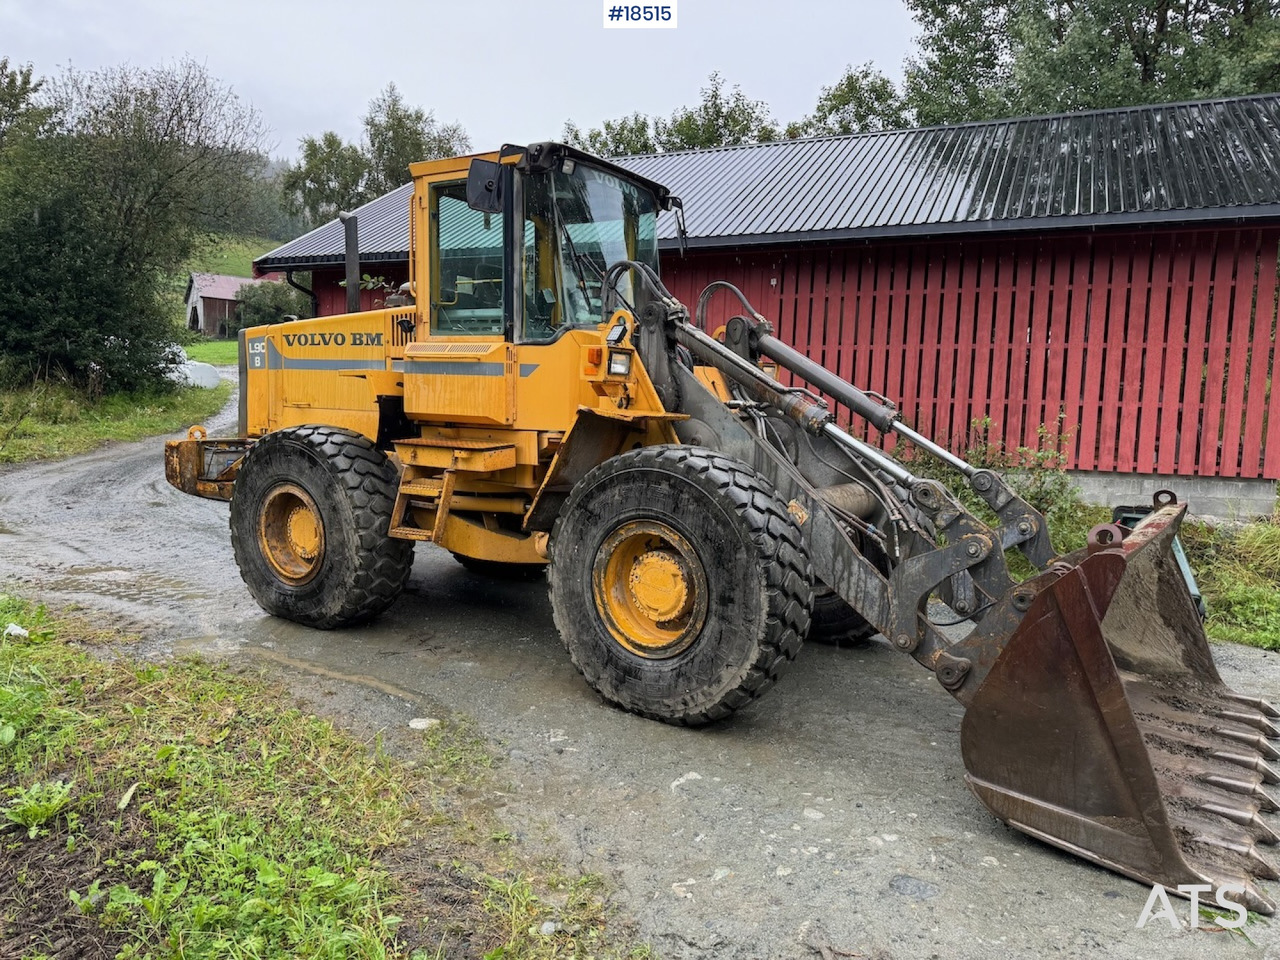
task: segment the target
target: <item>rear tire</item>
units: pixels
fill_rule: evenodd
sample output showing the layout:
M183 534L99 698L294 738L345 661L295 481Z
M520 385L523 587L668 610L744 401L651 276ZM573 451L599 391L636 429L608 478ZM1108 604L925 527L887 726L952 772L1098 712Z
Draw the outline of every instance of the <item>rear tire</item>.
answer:
M786 507L768 483L747 465L704 448L658 445L618 456L593 469L574 488L553 531L548 577L554 618L571 658L591 686L610 702L637 714L671 723L698 725L721 719L763 694L795 659L808 628L812 575L803 539Z
M878 631L876 627L863 618L839 595L824 588L824 593L815 593L812 607L811 618L807 641L844 648L865 646Z
M326 426L302 426L271 432L252 447L235 481L230 512L231 540L237 564L251 594L267 613L326 630L366 622L385 610L402 591L412 567L413 543L386 536L399 482L398 471L383 452L360 433Z

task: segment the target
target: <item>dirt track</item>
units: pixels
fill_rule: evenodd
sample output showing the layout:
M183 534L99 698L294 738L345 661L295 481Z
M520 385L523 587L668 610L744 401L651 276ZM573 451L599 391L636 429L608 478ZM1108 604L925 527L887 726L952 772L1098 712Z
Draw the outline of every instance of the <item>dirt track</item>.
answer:
M314 632L263 616L241 585L227 538L227 506L185 497L164 483L160 440L111 447L73 460L0 473L0 581L50 600L103 608L145 634L156 649L212 652L238 658L259 656L312 676L328 712L365 729L456 711L470 714L509 757L504 775L521 788L505 809L514 833L554 844L565 860L610 878L620 904L663 958L1114 956L1119 957L1252 957L1280 950L1275 924L1250 925L1253 946L1220 932L1173 931L1162 921L1134 929L1149 889L1034 842L996 822L965 787L958 743L960 708L915 662L879 644L854 652L807 646L794 670L760 702L729 723L702 732L669 728L610 709L577 677L554 631L543 584L493 583L467 573L443 552L420 546L409 590L376 625L357 631ZM1280 701L1280 657L1245 648L1215 649L1227 683ZM211 428L229 427L230 409Z

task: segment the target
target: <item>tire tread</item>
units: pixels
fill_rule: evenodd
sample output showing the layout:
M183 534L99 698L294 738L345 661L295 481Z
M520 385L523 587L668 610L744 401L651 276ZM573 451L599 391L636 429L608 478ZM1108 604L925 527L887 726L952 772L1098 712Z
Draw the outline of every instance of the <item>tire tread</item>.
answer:
M302 444L339 483L352 508L359 553L351 583L337 609L305 622L310 626L325 630L365 623L384 611L401 593L412 569L413 542L388 537L388 528L399 485L399 472L384 453L367 437L355 431L324 425L306 425L270 432L253 447L244 468L249 468L256 452L291 443ZM255 546L245 543L233 510L231 516L231 541L243 579L260 604L271 613L277 613L247 572L242 553Z
M717 490L723 502L747 524L764 570L768 596L766 626L755 657L739 683L725 693L715 704L694 712L684 712L680 703L667 701L659 711L648 709L623 693L605 698L640 716L678 725L700 726L726 718L765 693L795 660L809 627L812 575L802 534L783 501L759 474L742 462L706 448L673 445L648 447L615 457L596 468L575 486L552 530L550 546L553 563L556 543L565 521L594 486L608 476L640 467L654 468L693 479L707 489ZM564 636L562 621L573 615L556 593L555 576L548 577L553 612ZM574 666L591 682L591 675L566 641Z

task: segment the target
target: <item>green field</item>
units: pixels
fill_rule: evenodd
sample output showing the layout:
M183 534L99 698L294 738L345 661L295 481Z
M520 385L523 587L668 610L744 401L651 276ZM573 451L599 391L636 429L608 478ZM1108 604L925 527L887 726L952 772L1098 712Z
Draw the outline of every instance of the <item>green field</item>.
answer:
M238 339L220 340L202 339L186 344L184 348L190 359L219 366L232 366L238 363Z

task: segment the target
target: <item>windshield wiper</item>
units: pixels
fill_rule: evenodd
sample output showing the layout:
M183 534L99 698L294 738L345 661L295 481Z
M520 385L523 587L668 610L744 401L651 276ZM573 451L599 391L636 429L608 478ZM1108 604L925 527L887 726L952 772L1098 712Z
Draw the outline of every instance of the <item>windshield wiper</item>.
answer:
M572 262L577 264L586 257L578 252L573 241L567 224L557 216L556 219L569 249ZM591 297L586 285L584 277L580 269L574 269L575 274L586 305L589 311L591 304Z

